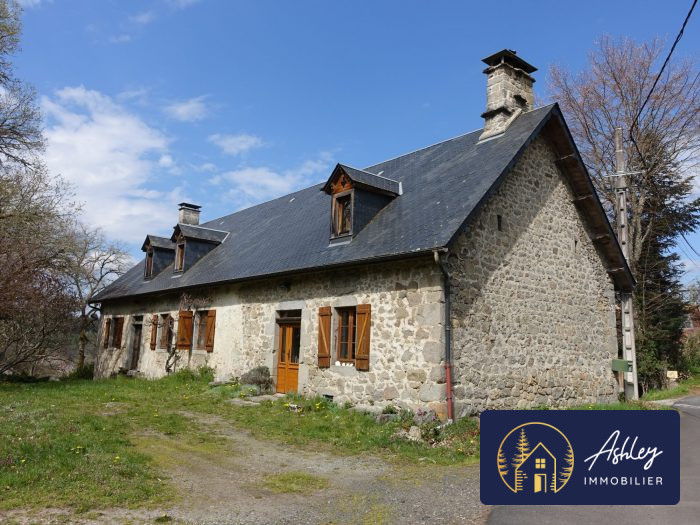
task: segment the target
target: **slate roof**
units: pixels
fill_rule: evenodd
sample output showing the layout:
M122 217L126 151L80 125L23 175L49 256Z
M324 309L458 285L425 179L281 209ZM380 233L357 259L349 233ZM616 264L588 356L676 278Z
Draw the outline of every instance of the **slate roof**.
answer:
M480 129L366 168L371 175L381 172L383 176L402 183L403 194L389 202L348 244L329 246L329 232L331 197L322 191L324 184L319 184L205 223L203 227L230 232L223 242L175 279L170 266L148 281L143 280L143 260L94 298L95 302L122 297L163 292L216 283L231 282L314 269L429 254L432 250L448 246L468 220L496 188L527 146L553 117L564 121L557 104L525 112L513 122L504 134L479 143ZM608 232L612 231L596 198ZM621 254L615 239L613 248Z
M178 223L174 229L174 232L170 240L175 241L178 232L180 232L187 238L191 238L201 240L207 242L219 244L228 236L229 232L201 226Z
M371 173L368 171L355 168L342 164L338 164L331 176L322 190L327 191L330 185L331 180L338 169L343 170L353 182L358 184L359 186L363 186L380 191L384 193L389 193L393 195L399 195L401 192L401 186L400 182L386 177L378 173Z
M171 239L163 237L148 234L142 246L142 250L145 250L148 243L155 248L174 250L175 246Z

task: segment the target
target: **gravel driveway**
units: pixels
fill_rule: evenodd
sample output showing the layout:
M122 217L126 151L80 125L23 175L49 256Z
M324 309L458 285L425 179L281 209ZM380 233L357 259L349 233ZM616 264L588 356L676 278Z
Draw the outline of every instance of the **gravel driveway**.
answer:
M154 458L160 470L165 473L177 492L176 504L167 508L143 509L109 509L77 516L59 508L29 515L19 512L5 514L3 521L21 523L137 524L146 523L211 524L415 524L424 523L443 524L485 523L488 509L479 502L479 466L442 466L388 462L373 456L341 456L259 440L216 417L186 414L222 437L225 455L220 444L215 450L182 445L176 437L151 434L136 437L137 446ZM299 493L279 493L264 487L266 477L284 472L302 473L327 481L326 488Z

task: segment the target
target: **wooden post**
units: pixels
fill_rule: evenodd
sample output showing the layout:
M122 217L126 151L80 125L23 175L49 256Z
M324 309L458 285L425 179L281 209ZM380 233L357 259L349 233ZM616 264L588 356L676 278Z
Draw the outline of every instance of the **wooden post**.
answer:
M629 265L629 250L628 219L626 163L622 140L622 128L617 127L615 131L616 165L615 204L618 240L624 256ZM633 296L631 292L621 292L621 310L623 354L623 358L632 362L632 371L624 373L624 388L626 400L638 400L638 385L636 355L634 323Z

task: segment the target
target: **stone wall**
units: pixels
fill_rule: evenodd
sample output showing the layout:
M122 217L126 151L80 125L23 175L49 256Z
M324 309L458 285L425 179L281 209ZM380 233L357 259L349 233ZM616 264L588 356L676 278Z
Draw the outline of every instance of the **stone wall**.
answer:
M349 402L362 407L379 409L389 404L413 409L430 408L443 415L445 411L443 316L444 307L440 271L431 256L419 259L270 280L208 288L205 293L210 301L205 308L215 308L217 312L214 351L183 351L178 367L207 365L215 368L217 380L239 376L256 366L265 365L276 375L277 339L276 311L302 310L299 392L306 395L331 395L337 403ZM166 350L150 350L150 315L167 312L177 317L179 298L174 296L156 301L105 305L104 315L127 315L122 349L102 350L98 364L99 375L106 376L130 362L133 332L131 325L134 315L144 315L141 357L138 369L146 378L165 375ZM354 367L336 366L337 307L371 304L371 342L369 371L358 371ZM330 369L317 368L318 334L318 309L324 306L332 307L332 363Z
M528 148L513 170L456 242L448 259L453 284L452 297L455 412L457 416L493 408L520 408L546 404L552 406L611 401L617 398L610 360L617 355L614 291L611 282L572 202L571 193L554 163L554 153L543 138L539 138Z

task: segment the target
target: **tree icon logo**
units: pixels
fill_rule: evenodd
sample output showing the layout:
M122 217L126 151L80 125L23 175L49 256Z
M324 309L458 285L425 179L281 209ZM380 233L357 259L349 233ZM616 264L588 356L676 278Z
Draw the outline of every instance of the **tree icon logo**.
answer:
M557 492L563 488L571 477L574 466L574 453L570 442L560 430L550 424L539 422L530 422L515 427L505 436L499 447L497 457L497 466L501 479L512 492L538 493Z

